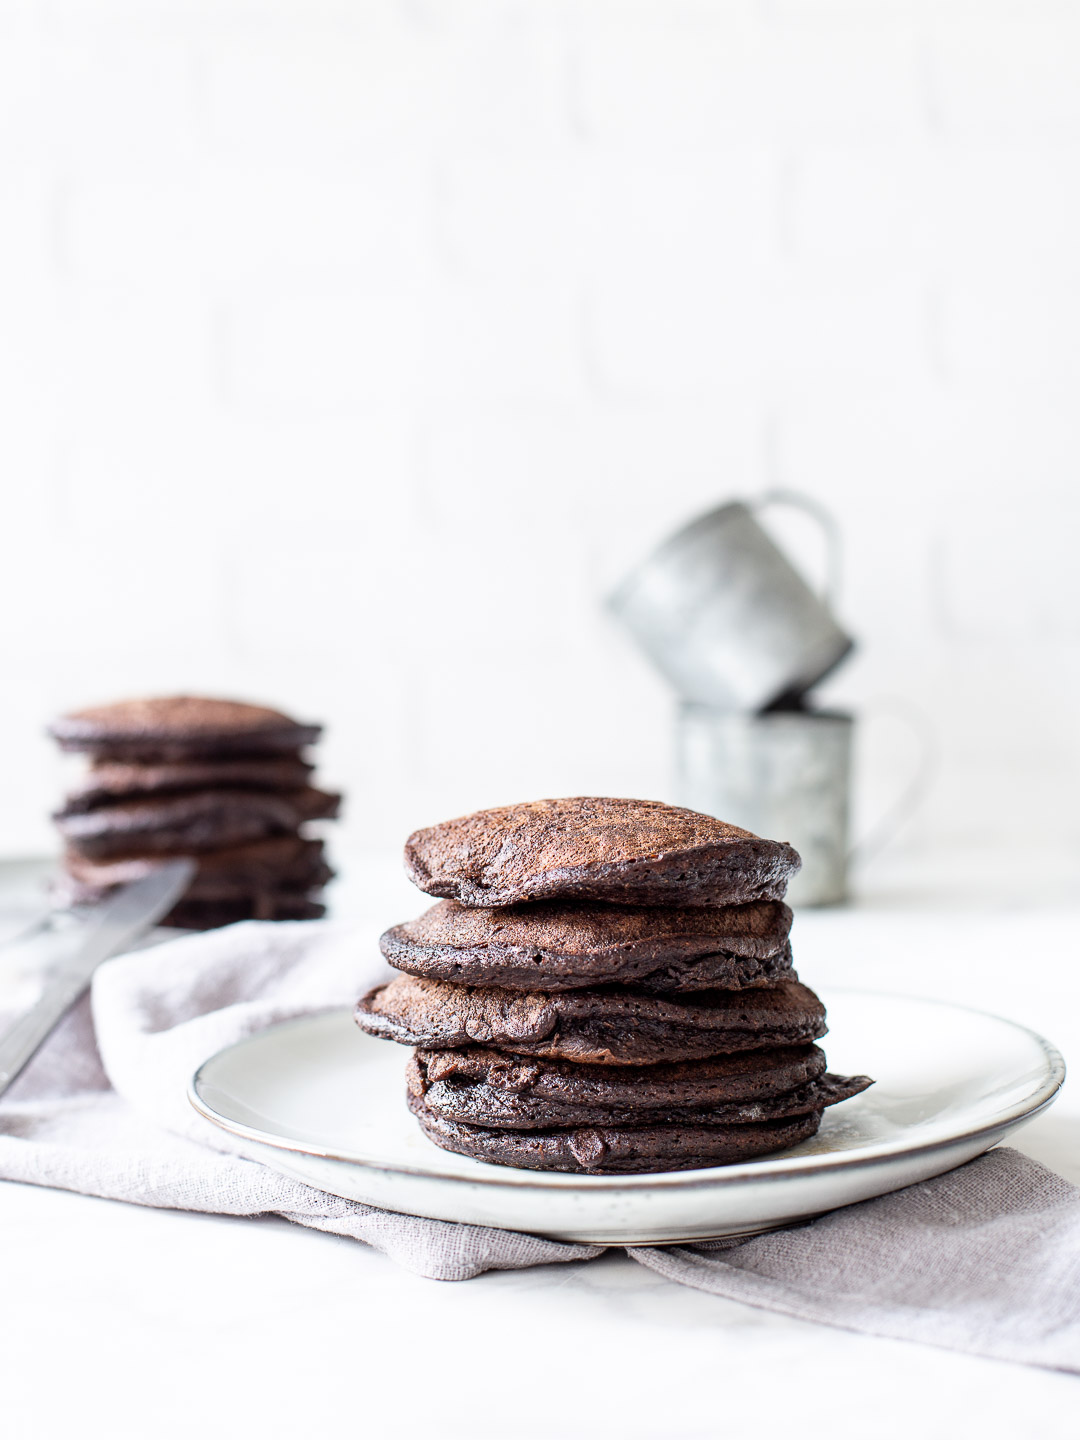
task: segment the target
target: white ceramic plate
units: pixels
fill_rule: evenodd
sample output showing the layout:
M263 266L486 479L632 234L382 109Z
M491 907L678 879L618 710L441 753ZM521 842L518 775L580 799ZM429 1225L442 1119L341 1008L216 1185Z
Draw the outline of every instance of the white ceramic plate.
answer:
M403 1101L406 1050L360 1033L347 1010L337 1010L281 1024L218 1052L200 1068L191 1083L190 1100L207 1119L259 1145L259 1156L272 1168L334 1194L401 1212L598 1244L658 1244L773 1229L943 1173L985 1151L1050 1103L1065 1076L1061 1056L1039 1036L1004 1019L933 1001L849 991L825 992L831 1030L826 1045L832 1071L871 1074L878 1082L868 1091L827 1111L818 1135L777 1157L725 1167L634 1176L585 1176L497 1167L441 1150L423 1136Z

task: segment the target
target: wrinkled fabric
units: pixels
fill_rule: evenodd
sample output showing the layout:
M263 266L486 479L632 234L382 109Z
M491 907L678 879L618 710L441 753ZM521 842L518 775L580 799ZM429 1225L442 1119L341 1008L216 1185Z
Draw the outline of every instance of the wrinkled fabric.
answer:
M1018 1151L1003 1147L948 1173L897 1192L832 1212L805 1226L736 1242L720 1241L689 1247L636 1249L635 1258L663 1276L708 1292L799 1318L882 1336L919 1341L969 1353L1080 1372L1080 1190Z
M63 1021L0 1102L0 1177L151 1206L245 1216L273 1214L312 1228L362 1240L417 1273L436 1279L463 1280L485 1271L594 1257L599 1247L563 1244L534 1236L397 1214L324 1193L260 1164L254 1148L198 1115L187 1100L187 1083L200 1064L220 1048L281 1021L354 1002L358 994L388 973L376 950L373 959L352 928L327 922L248 922L186 937L110 961L96 972L92 992Z
M437 1279L462 1280L490 1270L594 1258L602 1247L555 1242L539 1237L394 1213L331 1195L279 1174L262 1163L253 1147L199 1117L186 1100L187 1083L199 1064L224 1046L283 1020L351 1002L386 973L349 927L326 922L248 923L185 937L110 962L97 972L92 992L66 1018L0 1102L0 1177L146 1205L245 1216L274 1214L309 1227L364 1241L415 1273ZM837 1211L801 1227L750 1238L674 1247L630 1247L631 1258L675 1282L801 1319L1030 1364L1080 1372L1080 1190L1011 1149L999 1149L935 1180Z

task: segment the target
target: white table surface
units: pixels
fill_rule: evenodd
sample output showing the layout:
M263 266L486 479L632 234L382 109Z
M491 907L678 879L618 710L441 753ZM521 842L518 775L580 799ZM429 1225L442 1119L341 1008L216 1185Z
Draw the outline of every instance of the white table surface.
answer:
M0 1432L11 1440L46 1440L71 1434L112 1440L325 1434L463 1437L731 1437L837 1440L1074 1434L1080 1407L1080 1378L819 1327L725 1301L663 1280L617 1252L591 1262L493 1274L454 1284L418 1279L361 1244L308 1231L277 1219L247 1220L151 1210L19 1185L0 1183ZM855 984L953 999L1009 1015L1047 1034L1067 1055L1080 1057L1080 910L1058 881L1026 884L1006 865L998 883L928 875L900 876L852 909L799 913L794 935L800 972L812 983ZM1019 1134L1020 1147L1080 1184L1080 1108L1067 1089L1054 1108ZM341 910L392 921L418 907L398 883L358 864L366 882L341 896Z

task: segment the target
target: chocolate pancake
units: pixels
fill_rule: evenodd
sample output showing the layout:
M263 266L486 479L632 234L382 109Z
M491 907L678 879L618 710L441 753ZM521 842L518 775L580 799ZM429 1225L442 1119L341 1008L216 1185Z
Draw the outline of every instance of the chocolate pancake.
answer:
M749 1161L793 1146L813 1136L820 1126L821 1111L813 1111L789 1118L742 1124L663 1124L638 1127L603 1126L529 1133L470 1125L442 1118L426 1107L421 1099L409 1094L408 1103L428 1138L441 1148L491 1163L523 1168L597 1175L660 1172L707 1167Z
M160 922L161 926L200 930L212 929L246 920L307 920L321 918L325 913L325 906L304 894L279 893L273 896L218 901L183 898Z
M325 861L323 842L289 835L197 855L197 870L184 898L203 901L253 900L283 892L306 893L325 884L334 874ZM68 851L63 859L71 902L84 904L100 898L112 887L148 875L162 860L143 855L94 861Z
M96 765L72 787L65 799L64 814L83 813L103 804L150 795L208 789L252 789L274 791L294 791L307 787L314 766L294 757L262 757L150 764L107 762Z
M616 982L655 992L738 989L775 981L791 973L791 954L787 939L792 917L787 906L775 900L730 907L646 907L551 901L473 910L453 900L443 900L416 920L393 927L381 937L381 951L392 966L409 974L466 985L494 985L503 989L556 991Z
M843 1077L825 1074L825 1056L816 1046L746 1052L702 1061L644 1067L609 1067L543 1060L525 1060L478 1048L414 1053L407 1069L408 1091L421 1099L428 1110L444 1119L488 1127L530 1131L593 1125L637 1126L664 1123L753 1123L807 1113L850 1098L872 1083L865 1077Z
M368 1033L427 1050L451 1049L476 1043L519 1055L534 1055L600 1065L649 1065L710 1057L739 1051L810 1043L826 1033L824 1008L814 993L793 978L771 987L737 991L706 991L674 998L625 989L583 989L560 992L521 992L455 985L403 975L365 995L356 1009L357 1024Z
M309 788L275 794L252 791L208 791L123 802L76 814L62 811L54 817L70 851L90 859L104 859L139 852L147 854L188 854L237 846L272 835L293 833L306 820L334 817L341 797Z
M787 844L769 841L705 815L653 801L588 797L537 801L480 812L415 832L405 844L405 865L410 879L427 894L454 899L469 907L498 906L545 898L568 897L631 905L726 906L782 897L788 880L800 864L798 854Z
M88 753L102 760L165 762L243 755L257 756L296 752L318 739L321 726L299 723L274 709L235 701L177 695L126 701L80 710L54 720L48 730L64 750Z

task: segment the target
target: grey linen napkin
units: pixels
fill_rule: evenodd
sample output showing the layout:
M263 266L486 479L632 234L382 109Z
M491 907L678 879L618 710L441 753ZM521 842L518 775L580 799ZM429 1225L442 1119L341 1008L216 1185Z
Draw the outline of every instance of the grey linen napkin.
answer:
M383 972L354 929L328 922L248 923L180 939L110 962L97 973L92 996L69 1015L0 1103L0 1177L148 1205L238 1215L276 1214L305 1226L365 1241L416 1273L439 1279L466 1279L487 1270L594 1258L601 1247L553 1242L534 1236L397 1214L329 1195L276 1173L253 1157L258 1152L196 1115L185 1098L186 1084L199 1063L224 1045L282 1020L351 1001ZM667 1248L629 1248L632 1258L678 1283L804 1319L1028 1363L1080 1372L1080 1191L1033 1161L1007 1148L993 1152L953 1172L889 1196L840 1210L806 1226L746 1240Z
M187 1083L201 1062L223 1047L280 1021L353 1001L387 971L375 948L352 928L325 922L249 922L181 938L109 962L96 973L91 996L73 1010L0 1101L0 1177L150 1206L245 1216L275 1214L305 1226L365 1241L407 1268L434 1279L463 1280L488 1270L595 1257L598 1247L566 1245L527 1235L397 1214L333 1196L279 1174L255 1159L252 1147L197 1115L186 1098Z
M965 1352L1070 1371L1080 1371L1080 1189L1013 1149L1002 1147L942 1176L882 1197L838 1210L807 1225L742 1241L717 1241L689 1247L635 1249L633 1257L662 1275L701 1290L800 1318L876 1335L918 1341Z

